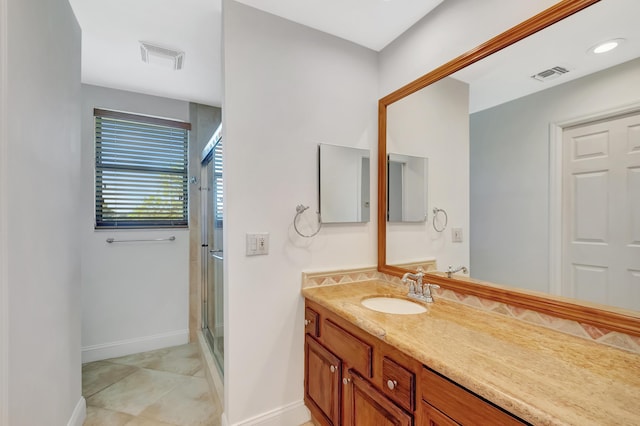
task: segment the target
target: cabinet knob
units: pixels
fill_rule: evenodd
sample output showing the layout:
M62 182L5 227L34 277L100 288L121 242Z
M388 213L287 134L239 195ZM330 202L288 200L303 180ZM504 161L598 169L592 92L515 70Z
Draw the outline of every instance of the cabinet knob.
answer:
M351 381L351 379L346 377L344 378L343 379L343 383L344 385L348 385Z
M334 373L337 369L337 367L333 365L331 365L330 368L331 373Z
M305 319L304 323L306 327L307 326L310 324L311 324L312 321L308 319Z
M387 386L390 390L394 390L397 386L397 381L393 380L388 380L387 382Z

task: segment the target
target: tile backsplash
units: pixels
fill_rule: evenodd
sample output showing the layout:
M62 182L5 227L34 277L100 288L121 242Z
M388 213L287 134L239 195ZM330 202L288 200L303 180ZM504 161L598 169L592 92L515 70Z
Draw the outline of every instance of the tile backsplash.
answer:
M433 291L437 297L464 304L471 307L503 315L599 343L640 354L640 337L630 335L562 318L552 316L532 310L522 308L499 302L460 293L445 289L437 289ZM378 272L374 266L370 268L348 269L343 270L307 273L302 273L302 288L317 286L333 285L376 280L402 285L400 278ZM435 270L435 264L428 262L416 262L413 266L420 265L426 270Z

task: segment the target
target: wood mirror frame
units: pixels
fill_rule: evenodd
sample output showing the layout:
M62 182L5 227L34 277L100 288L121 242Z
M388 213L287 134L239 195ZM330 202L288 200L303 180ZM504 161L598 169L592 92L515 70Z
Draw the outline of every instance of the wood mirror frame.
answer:
M401 277L408 270L395 266L386 264L387 163L387 107L392 104L474 63L598 2L600 0L563 0L553 6L415 80L379 100L378 189L378 271L393 276ZM444 276L432 274L425 274L428 280L450 290L537 311L546 314L640 337L640 315L634 312L558 296L546 295L530 291L457 279L450 279Z

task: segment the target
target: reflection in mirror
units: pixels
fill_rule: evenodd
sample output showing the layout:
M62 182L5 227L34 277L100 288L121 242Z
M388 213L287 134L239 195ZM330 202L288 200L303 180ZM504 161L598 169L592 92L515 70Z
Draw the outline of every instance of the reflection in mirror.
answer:
M387 109L387 151L404 153L429 158L428 183L428 205L446 210L448 218L448 229L444 232L437 232L433 226L434 214L429 215L427 222L416 224L387 223L387 264L396 265L436 259L440 269L445 269L450 264L468 265L468 241L463 239L463 243L450 244L449 234L451 227L468 228L468 198L468 134L469 130L468 107L469 93L467 84L451 79L445 79L437 82L412 95L391 104ZM440 229L442 224L438 223L436 228Z
M319 200L321 223L340 223L369 222L370 218L370 153L368 149L360 149L348 147L319 144Z
M448 231L437 242L427 226L420 235L407 235L387 224L387 265L435 257L439 270L445 270L449 264L470 266L471 278L560 295L637 311L640 307L640 113L640 58L640 26L636 25L640 4L633 0L602 1L546 29L387 107L388 145L393 145L393 128L402 125L413 133L414 145L405 149L422 150L425 143L437 145L419 153L430 158L430 203L448 210L450 227L463 227L463 243L453 243ZM453 146L442 130L452 120L464 120L469 133ZM619 49L597 56L588 49L610 38L626 38ZM457 114L435 110L433 104L458 102ZM449 97L443 88L448 85L467 91L468 100L453 91ZM433 129L420 123L422 118L445 123ZM411 105L411 110L398 115L392 110L402 103ZM447 149L460 150L456 156L436 157ZM540 81L556 67L569 70ZM462 194L461 198L445 202L435 197ZM444 167L437 179L433 176L438 165ZM467 182L456 181L461 174Z
M388 203L387 221L392 222L423 222L427 220L428 162L427 158L396 154L388 154Z

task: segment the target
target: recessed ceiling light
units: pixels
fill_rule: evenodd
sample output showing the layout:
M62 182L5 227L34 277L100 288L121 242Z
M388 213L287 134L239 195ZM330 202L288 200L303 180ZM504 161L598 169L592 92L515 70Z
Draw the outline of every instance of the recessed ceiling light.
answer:
M156 45L151 43L140 41L141 53L141 58L143 62L152 64L171 69L176 70L182 69L184 60L184 52L177 50Z
M617 47L625 41L625 39L619 38L618 39L614 39L606 41L590 48L588 52L595 54L599 54L611 51Z

